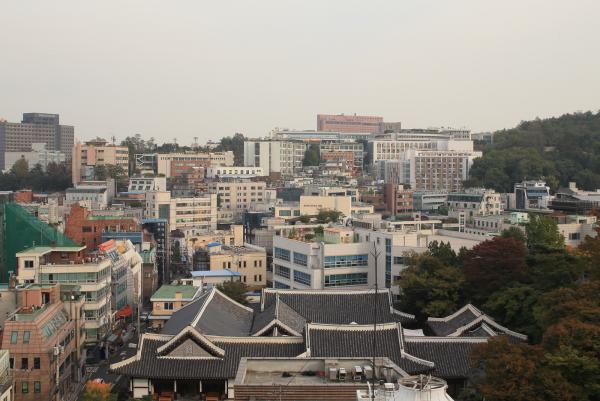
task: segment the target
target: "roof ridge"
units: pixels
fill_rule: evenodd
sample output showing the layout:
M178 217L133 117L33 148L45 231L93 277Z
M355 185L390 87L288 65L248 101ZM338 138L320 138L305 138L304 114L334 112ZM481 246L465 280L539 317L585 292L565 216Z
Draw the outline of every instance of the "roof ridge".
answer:
M309 329L318 330L343 331L369 331L374 329L374 324L339 324L317 323L307 323ZM398 322L389 322L387 323L377 323L376 330L398 330Z
M483 315L483 312L482 312L477 308L468 302L467 304L462 307L452 314L445 317L430 317L429 316L428 321L437 322L447 322L453 319L462 313L468 310L472 312L475 316L479 317L479 316Z
M304 341L303 337L299 336L287 336L273 337L251 336L242 337L220 336L214 336L204 336L213 342L228 343L287 343L292 344L303 343Z
M225 356L225 351L221 348L215 345L207 338L199 332L192 326L188 326L185 328L166 343L159 347L156 351L158 355L167 350L174 343L187 336L191 336L200 342L204 345L210 348L221 358Z
M308 294L312 293L321 295L322 294L330 295L331 294L339 295L340 294L357 295L361 295L367 293L373 293L375 289L329 289L325 290L309 289L284 289L268 288L264 288L264 293L272 293L279 294L277 293L294 294ZM386 294L390 293L389 289L385 288L383 289L379 288L377 292L382 294Z
M235 305L245 309L248 311L253 313L254 311L253 309L238 302L228 296L219 290L215 287L213 287L217 294L218 294Z
M484 322L490 325L505 334L509 334L515 337L527 340L527 336L523 334L515 332L501 325L487 315L484 314L470 322L458 328L447 336L451 337L455 337L460 335L470 328L479 323Z
M489 337L458 337L436 336L406 336L405 334L404 338L405 342L433 342L431 343L456 342L479 343L488 342Z

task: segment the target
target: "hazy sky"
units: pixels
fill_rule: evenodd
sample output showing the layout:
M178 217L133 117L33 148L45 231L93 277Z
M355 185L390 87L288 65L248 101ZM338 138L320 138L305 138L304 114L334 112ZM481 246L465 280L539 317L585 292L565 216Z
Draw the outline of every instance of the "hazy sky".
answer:
M201 142L238 132L251 136L265 135L273 126L315 130L317 113L351 113L381 115L388 121L401 121L405 127L465 126L477 131L511 127L525 119L600 108L600 1L519 0L487 1L478 0L300 1L153 1L147 0L53 1L0 0L0 117L19 122L23 111L60 113L62 123L74 125L77 137L144 135L162 142L177 137L180 144L189 144L196 135Z

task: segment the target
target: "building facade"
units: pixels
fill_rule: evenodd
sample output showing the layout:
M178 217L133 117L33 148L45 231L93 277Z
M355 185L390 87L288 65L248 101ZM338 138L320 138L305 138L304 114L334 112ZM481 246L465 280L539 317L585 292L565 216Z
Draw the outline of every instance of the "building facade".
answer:
M260 167L266 175L276 178L293 176L302 170L302 164L307 146L306 142L298 141L258 140L248 140L244 142L244 165L252 167Z
M4 170L9 170L19 160L23 160L27 161L29 169L31 169L37 165L40 165L45 172L49 163L55 163L57 164L66 162L66 156L64 152L53 150L48 150L45 143L31 143L31 151L24 151L18 152L12 151L4 153Z
M96 179L95 171L96 167L103 166L116 166L120 167L125 175L128 175L129 167L129 150L127 146L120 146L108 143L106 140L98 138L92 141L88 141L84 143L77 141L72 150L72 176L73 184L77 184L83 180L91 180Z
M172 198L170 192L166 191L146 191L144 219L153 219L158 218L167 219L171 230L188 228L192 227L205 231L216 230L217 226L217 194L204 195L196 197Z
M317 117L317 131L328 131L354 133L383 133L383 117L373 116L343 115L345 114L333 115L319 114Z
M74 126L60 125L59 114L31 113L24 113L21 123L13 123L5 121L0 121L0 166L6 166L5 156L5 152L31 152L33 143L44 143L48 151L55 151L62 152L67 160L71 159L72 152L74 141Z

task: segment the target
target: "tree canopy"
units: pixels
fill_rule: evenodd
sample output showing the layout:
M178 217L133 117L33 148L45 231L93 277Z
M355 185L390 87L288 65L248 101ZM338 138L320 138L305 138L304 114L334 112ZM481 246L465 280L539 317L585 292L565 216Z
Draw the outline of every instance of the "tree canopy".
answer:
M71 170L70 165L63 163L59 164L52 162L47 165L46 171L38 164L29 170L28 162L22 159L16 162L14 166L10 170L5 173L0 173L0 190L8 190L15 191L21 189L31 189L35 191L42 192L63 191L72 185Z
M564 115L556 118L540 119L520 123L516 128L495 132L493 143L483 146L483 156L475 160L470 171L470 179L466 182L467 186L481 186L503 192L512 192L514 183L529 179L545 179L553 191L560 185L566 185L571 181L576 181L579 187L590 190L600 188L600 113L585 112Z

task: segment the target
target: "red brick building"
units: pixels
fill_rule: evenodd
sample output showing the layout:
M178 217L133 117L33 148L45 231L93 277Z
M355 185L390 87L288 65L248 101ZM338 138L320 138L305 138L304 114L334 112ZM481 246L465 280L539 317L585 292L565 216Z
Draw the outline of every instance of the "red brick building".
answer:
M85 245L91 250L95 249L98 245L102 243L102 233L106 231L119 232L137 232L141 231L141 227L138 221L132 217L120 216L114 216L92 215L88 209L76 203L72 205L69 215L66 217L65 234L67 236L77 243Z
M388 212L393 216L400 214L409 213L413 211L413 191L409 189L405 189L403 185L399 185L390 183L384 184L384 197Z
M319 114L317 117L317 131L324 131L348 133L383 133L383 117L373 116L343 115L345 114L335 115L327 115Z

